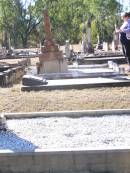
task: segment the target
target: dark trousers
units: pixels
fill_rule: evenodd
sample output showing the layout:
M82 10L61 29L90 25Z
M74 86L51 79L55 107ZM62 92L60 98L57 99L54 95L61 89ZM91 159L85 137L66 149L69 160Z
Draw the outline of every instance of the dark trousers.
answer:
M126 34L125 33L121 33L121 35L120 40L122 44L122 48L124 55L126 58L129 65L130 65L130 39L129 41L126 37Z
M126 40L128 41L124 44L122 44L122 47L124 55L126 58L129 65L130 65L130 40Z

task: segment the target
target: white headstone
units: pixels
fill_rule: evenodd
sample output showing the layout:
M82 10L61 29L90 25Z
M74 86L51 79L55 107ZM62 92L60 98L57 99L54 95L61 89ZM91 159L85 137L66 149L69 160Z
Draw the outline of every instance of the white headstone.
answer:
M107 52L109 49L108 43L107 42L103 42L103 50Z
M116 51L115 46L115 41L113 41L112 44L112 51L115 52Z
M65 49L66 58L69 58L67 59L71 58L71 53L69 40L66 40Z

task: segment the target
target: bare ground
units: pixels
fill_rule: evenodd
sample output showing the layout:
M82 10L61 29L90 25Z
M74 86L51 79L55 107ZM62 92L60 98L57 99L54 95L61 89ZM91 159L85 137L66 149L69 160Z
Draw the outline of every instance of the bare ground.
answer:
M54 91L50 91L30 92L21 92L20 89L20 85L16 85L12 88L1 88L0 91L0 112L34 112L39 111L37 112L46 111L53 111L74 110L78 110L99 109L113 109L126 108L130 108L130 87L114 88L99 88L93 89L75 90L57 91L59 90Z
M114 88L99 88L79 90L53 91L28 92L21 92L20 89L20 85L16 85L12 88L0 88L0 112L34 112L39 111L37 112L46 111L53 111L74 110L79 110L98 109L115 109L130 108L130 87ZM11 63L15 63L19 60L9 60L5 62ZM38 60L38 58L32 60L32 64L35 65Z

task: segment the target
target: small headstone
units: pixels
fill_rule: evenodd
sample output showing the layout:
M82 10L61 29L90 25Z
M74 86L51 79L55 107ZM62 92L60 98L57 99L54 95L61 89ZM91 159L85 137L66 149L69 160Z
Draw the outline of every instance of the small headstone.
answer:
M113 71L119 72L119 68L118 64L112 61L108 61L108 66L109 68L115 70Z
M119 73L121 74L125 74L125 68L123 67L119 67Z
M28 75L24 75L22 79L22 84L25 86L31 86L42 85L46 85L48 82L47 83L46 79L44 79L41 77Z
M115 52L116 50L115 46L115 42L113 40L112 45L112 51Z
M108 67L111 69L113 69L113 61L108 61Z
M66 40L65 49L66 58L69 59L71 58L71 53L69 40Z
M107 52L109 49L108 43L107 42L103 42L103 50Z
M89 17L87 24L87 52L90 53L94 53L94 49L92 45L91 31L91 17Z
M87 35L86 24L84 23L82 34L82 49L83 53L87 53Z
M96 50L101 49L103 48L100 40L100 36L98 34L97 38L98 42L97 40Z
M1 130L6 131L7 129L7 125L5 116L2 114L0 116L0 132Z

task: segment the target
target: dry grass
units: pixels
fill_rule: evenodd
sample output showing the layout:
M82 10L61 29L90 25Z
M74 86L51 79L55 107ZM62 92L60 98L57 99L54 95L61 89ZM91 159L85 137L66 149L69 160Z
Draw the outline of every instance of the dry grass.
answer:
M29 92L21 92L20 89L19 85L16 85L12 88L6 88L0 89L0 112L32 112L39 111L37 112L44 111L54 111L73 110L77 110L98 109L109 109L126 108L130 108L130 87L114 88L107 88L87 89L81 90L51 91Z
M20 85L16 85L12 88L0 88L0 112L32 112L39 111L37 112L46 111L54 111L73 110L77 110L98 109L115 109L126 108L130 108L130 87L114 88L105 88L87 89L81 90L51 91L29 92L21 92L20 89ZM35 65L37 61L38 63L38 58L34 58L36 59L32 59L32 65ZM15 63L19 60L6 60L6 62L11 63ZM2 62L4 61L3 59Z

